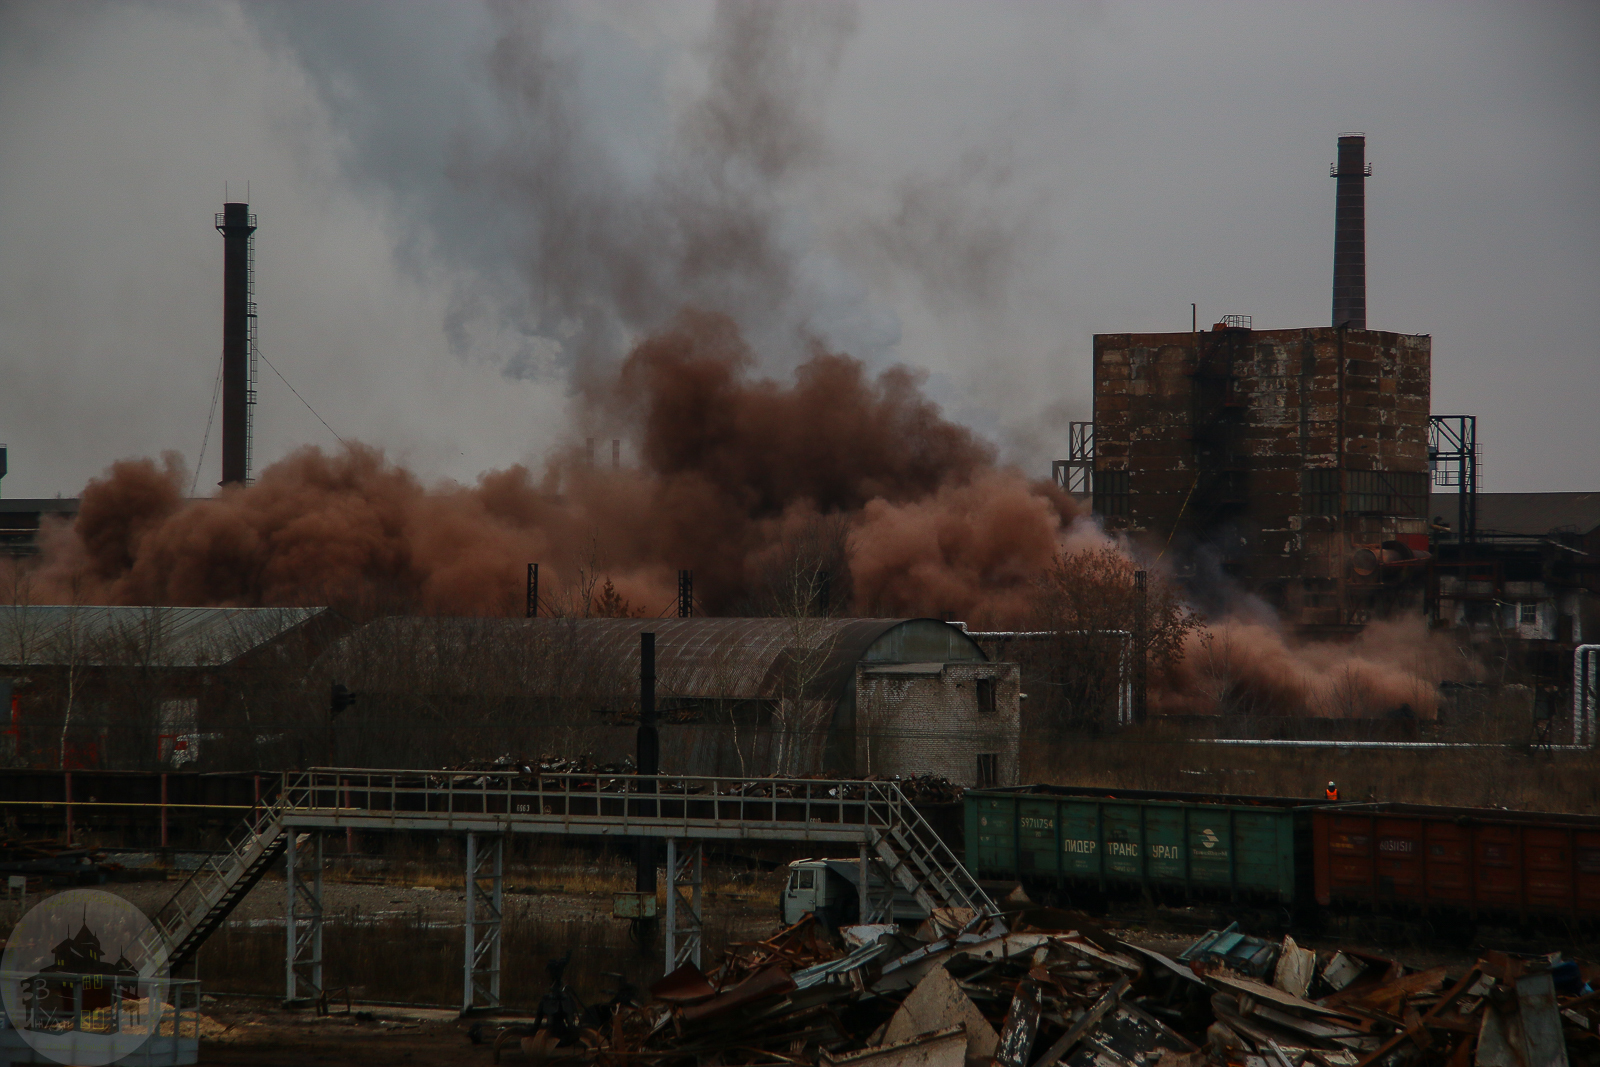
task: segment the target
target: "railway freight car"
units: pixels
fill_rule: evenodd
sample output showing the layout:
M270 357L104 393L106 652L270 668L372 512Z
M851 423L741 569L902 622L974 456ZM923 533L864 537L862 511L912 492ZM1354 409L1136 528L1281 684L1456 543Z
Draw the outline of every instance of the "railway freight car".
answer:
M1311 899L1312 865L1309 801L1298 799L1037 785L967 791L965 798L966 865L980 878L1012 880L1070 899L1147 895L1157 900L1219 899L1294 907Z
M1593 921L1600 917L1600 816L1381 803L1320 806L1311 813L1317 903L1347 910L1456 912L1471 916L1500 916L1532 921L1543 918Z

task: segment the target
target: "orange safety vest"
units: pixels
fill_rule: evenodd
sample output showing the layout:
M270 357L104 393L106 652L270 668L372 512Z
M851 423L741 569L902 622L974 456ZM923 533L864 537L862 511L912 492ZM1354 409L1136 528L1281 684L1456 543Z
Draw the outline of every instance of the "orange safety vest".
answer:
M1339 799L1338 789L1334 788L1329 788L1325 790L1327 800L1330 802L1337 802Z

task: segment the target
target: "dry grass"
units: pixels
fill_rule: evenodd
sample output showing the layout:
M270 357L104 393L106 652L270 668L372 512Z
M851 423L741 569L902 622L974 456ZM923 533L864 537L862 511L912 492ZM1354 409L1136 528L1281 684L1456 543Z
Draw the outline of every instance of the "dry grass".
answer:
M418 916L361 922L349 915L328 917L324 924L324 975L327 988L351 987L352 998L449 1005L460 1004L462 993L463 930L459 925L446 925ZM508 1006L533 1009L549 985L544 964L573 950L566 978L586 1004L605 1000L616 987L608 972L624 974L634 985L645 985L662 974L659 928L653 943L642 946L631 941L627 921L607 918L559 918L542 909L512 910L503 927L502 996ZM281 926L253 928L227 925L210 938L201 951L199 970L207 993L282 994L284 987L284 932ZM707 907L704 931L707 959L715 958L725 944L736 939L734 922L725 909Z

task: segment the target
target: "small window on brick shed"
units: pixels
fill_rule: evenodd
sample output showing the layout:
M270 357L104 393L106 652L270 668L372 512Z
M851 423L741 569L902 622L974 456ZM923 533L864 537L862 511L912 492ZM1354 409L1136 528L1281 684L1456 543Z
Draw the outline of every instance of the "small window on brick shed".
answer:
M995 753L978 753L977 758L976 786L980 788L999 786L999 755Z
M994 678L978 678L975 683L976 691L977 709L980 714L991 715L996 714L996 682Z

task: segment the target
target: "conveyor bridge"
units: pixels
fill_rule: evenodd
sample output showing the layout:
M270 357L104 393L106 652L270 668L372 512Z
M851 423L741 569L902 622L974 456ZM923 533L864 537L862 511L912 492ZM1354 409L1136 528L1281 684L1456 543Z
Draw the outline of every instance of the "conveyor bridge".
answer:
M153 938L160 937L172 967L183 966L274 863L284 858L286 878L286 1001L322 996L322 837L328 831L426 831L466 836L464 1010L498 1006L500 999L500 924L503 907L504 841L517 833L664 839L667 847L666 968L700 960L702 842L716 839L856 845L861 863L879 876L861 879L861 921L876 922L889 915L896 886L913 894L925 908L965 908L978 918L997 918L999 909L893 781L555 773L514 769L479 772L319 768L284 774L278 796L250 816L225 851L194 871L155 918Z

